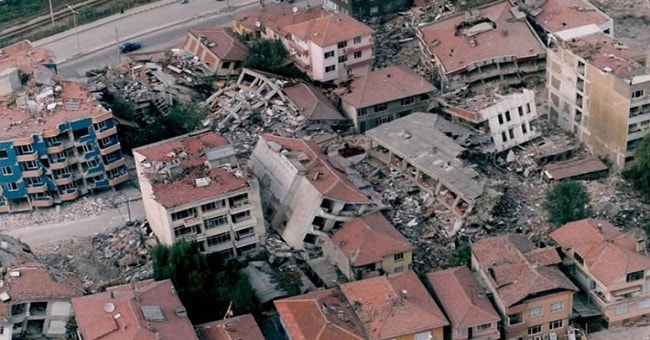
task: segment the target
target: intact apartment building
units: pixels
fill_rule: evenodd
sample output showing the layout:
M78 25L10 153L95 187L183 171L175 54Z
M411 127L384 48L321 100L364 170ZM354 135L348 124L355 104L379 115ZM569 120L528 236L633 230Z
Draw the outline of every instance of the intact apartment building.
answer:
M231 29L218 27L193 27L188 33L184 45L184 49L189 52L197 58L205 68L214 73L217 77L221 77L225 78L238 76L242 68L242 64L245 59L249 49L237 38Z
M32 47L29 42L24 41L5 48L0 56L0 158L0 212L10 212L29 211L39 207L47 207L74 200L88 193L113 188L129 180L113 115L89 94L82 84L62 81L42 64L50 60L49 51Z
M614 20L608 16L587 0L521 0L516 2L516 7L521 11L525 13L531 18L533 23L543 30L546 35L553 34L563 34L574 31L579 31L584 27L592 24L598 26L599 30L613 38L614 30ZM546 45L550 43L550 40L545 40Z
M541 132L536 128L536 122L539 117L535 101L535 92L524 88L522 91L502 95L497 93L486 95L480 94L467 98L460 98L454 95L443 97L439 99L441 111L451 116L453 121L459 121L489 135L495 152L500 152L525 143L541 136Z
M191 133L137 148L133 150L134 157L147 220L160 243L170 245L180 239L195 240L203 253L216 253L222 259L242 256L258 251L266 235L262 213L259 188L256 179L250 177L239 167L235 150L226 139L208 130Z
M647 55L623 45L601 32L599 27L593 25L584 27L581 31L557 35L557 44L548 50L548 61L546 79L549 108L549 121L570 132L579 140L595 155L609 158L618 170L622 170L634 160L634 149L645 135L650 131L650 72Z
M409 10L412 4L412 0L341 0L324 0L323 7L335 12L340 12L349 15L358 19L363 19L375 16L380 16L397 12Z
M416 34L425 58L429 60L438 71L442 78L442 88L443 92L467 86L481 87L516 84L528 76L544 74L546 50L545 46L527 21L525 13L518 10L512 10L512 6L508 0L474 9L470 11L451 16L417 28Z
M493 296L493 303L503 322L503 336L507 339L528 339L539 340L548 338L562 339L567 332L573 308L573 293L579 289L556 267L562 260L554 247L538 248L523 234L508 234L508 235L492 237L480 240L471 246L471 269L478 274L481 282Z
M380 125L415 112L427 112L431 107L435 93L437 89L421 76L406 66L390 66L385 68L377 69L359 77L355 77L347 86L340 88L335 91L341 110L352 120L355 130L361 133Z
M650 257L645 254L645 238L622 232L605 220L586 219L568 223L549 234L558 245L563 255L563 261L569 272L594 304L598 307L609 327L621 326L624 321L631 320L650 314Z
M235 33L248 39L279 39L287 33L281 30L284 27L325 16L330 13L319 6L303 8L294 6L286 2L255 7L250 9L236 12L231 15L233 22L233 28Z
M252 153L249 166L255 176L259 179L266 218L269 219L271 227L293 248L302 249L306 243L315 244L320 237L329 237L328 233L341 227L343 223L370 211L374 206L371 200L364 194L341 172L332 166L317 144L312 141L288 138L263 133L259 139Z

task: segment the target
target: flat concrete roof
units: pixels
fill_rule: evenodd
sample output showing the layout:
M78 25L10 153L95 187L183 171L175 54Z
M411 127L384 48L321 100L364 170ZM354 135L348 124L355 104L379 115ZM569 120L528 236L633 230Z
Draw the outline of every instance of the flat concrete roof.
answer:
M462 161L457 158L465 149L436 128L436 122L439 117L435 114L418 112L398 119L365 132L367 136L419 168L433 178L440 179L444 185L461 195L466 199L475 199L483 193L484 182L476 171L463 165Z

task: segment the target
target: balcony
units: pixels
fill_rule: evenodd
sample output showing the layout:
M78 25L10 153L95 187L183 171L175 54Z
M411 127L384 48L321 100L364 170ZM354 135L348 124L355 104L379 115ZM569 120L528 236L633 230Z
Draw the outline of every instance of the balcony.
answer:
M101 163L96 166L86 169L83 175L85 177L90 177L95 176L99 174L101 174L105 172L103 165Z
M72 189L61 193L60 196L61 201L69 201L74 200L79 197L79 193L77 189Z
M206 251L209 252L217 252L229 249L234 247L233 246L232 241L227 241L225 242L209 246L207 245L207 241L206 244Z
M17 161L20 162L33 161L37 160L39 156L37 152L32 152L32 153L20 155L17 155Z
M54 181L57 186L62 185L71 184L73 181L73 177L69 174L65 174L64 177L54 179Z
M114 144L113 144L105 148L100 148L100 153L103 157L104 156L119 150L121 149L121 146L119 142Z
M44 183L43 183L36 185L27 187L27 193L30 194L34 194L46 192L48 189L46 184Z
M235 246L239 248L247 245L254 244L258 242L258 239L255 233L252 233L239 238L239 239L235 238Z
M113 187L117 185L125 182L129 180L129 177L126 173L112 179L109 179L109 186Z
M25 177L40 177L43 173L44 171L42 167L40 167L35 169L23 170L22 172L22 176Z
M211 210L202 212L202 215L204 219L208 219L214 217L224 215L228 210L226 206L224 204L224 206Z
M96 139L99 140L113 135L117 133L116 127L114 127L101 131L95 133L96 135Z
M31 201L32 206L35 207L49 207L53 205L53 199L50 197L46 198L42 198L34 199Z
M104 166L105 171L109 171L120 167L125 165L125 160L126 159L122 158L120 160L109 163L108 164Z
M319 213L319 217L320 216L324 218L342 222L346 221L350 219L350 217L335 215L329 212L329 209L323 208L321 208Z
M31 145L33 144L33 140L31 136L27 137L16 138L12 140L12 144L15 146L22 146Z
M233 230L237 230L254 225L257 223L256 218L252 216L249 217L244 219L237 220L237 222L233 221Z
M183 222L184 226L188 227L189 226L199 225L203 223L203 219L195 216L193 217L189 217L184 219Z
M61 152L63 152L65 149L65 145L64 147L63 143L59 143L59 144L51 146L46 149L46 152L49 154L55 154Z
M249 200L244 200L246 201L235 202L230 208L230 212L231 214L235 214L244 211L249 210L253 208L253 203Z
M42 137L45 138L50 138L58 136L60 133L60 129L59 131L58 127L50 130L44 130L42 134Z
M68 158L62 158L64 159L59 159L50 163L50 169L53 170L58 170L66 168L70 163Z
M112 113L107 111L107 112L101 115L92 117L92 123L94 124L114 118Z

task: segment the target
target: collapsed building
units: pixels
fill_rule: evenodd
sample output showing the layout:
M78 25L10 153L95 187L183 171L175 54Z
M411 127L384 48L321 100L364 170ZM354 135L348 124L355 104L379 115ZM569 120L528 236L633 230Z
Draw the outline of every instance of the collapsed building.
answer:
M195 27L189 30L184 45L184 49L190 53L201 62L204 67L212 72L219 77L226 77L237 76L241 70L242 64L248 52L247 46L240 41L234 34L231 29L216 27Z

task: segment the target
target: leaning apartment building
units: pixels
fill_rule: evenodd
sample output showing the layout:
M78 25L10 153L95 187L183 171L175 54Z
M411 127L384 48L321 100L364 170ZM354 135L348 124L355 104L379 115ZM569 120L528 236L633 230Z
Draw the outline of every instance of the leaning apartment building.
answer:
M49 207L62 202L71 201L87 193L114 187L129 179L112 113L104 108L78 83L61 81L47 66L56 67L47 63L51 59L49 50L33 47L27 40L2 49L0 55L0 212L30 211L37 207Z

